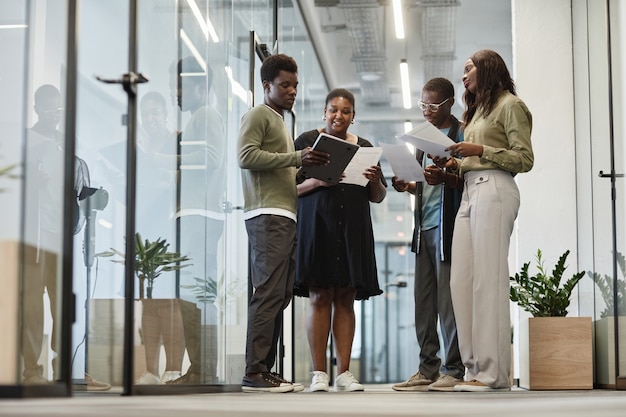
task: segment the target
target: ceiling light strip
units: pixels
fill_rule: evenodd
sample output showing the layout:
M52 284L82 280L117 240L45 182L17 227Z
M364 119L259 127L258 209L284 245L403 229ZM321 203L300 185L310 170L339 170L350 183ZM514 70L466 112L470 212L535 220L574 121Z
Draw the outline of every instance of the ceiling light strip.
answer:
M4 25L0 25L0 29L23 29L29 27L25 24L8 24Z
M395 27L395 34L397 39L404 39L405 37L404 25L403 21L402 0L393 0L392 6L393 8L393 12Z
M206 20L204 18L195 0L186 0L195 17L207 41L209 40L209 34L213 43L219 43L219 38L208 16Z
M411 109L412 107L411 92L409 80L409 73L408 64L405 59L402 59L400 63L400 71L402 90L403 105L405 109Z

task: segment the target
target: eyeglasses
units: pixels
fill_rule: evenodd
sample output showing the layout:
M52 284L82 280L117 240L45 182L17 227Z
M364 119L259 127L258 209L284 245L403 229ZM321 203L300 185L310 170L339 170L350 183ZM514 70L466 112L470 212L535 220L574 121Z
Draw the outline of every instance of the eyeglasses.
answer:
M428 110L431 112L437 112L439 109L439 107L446 103L451 97L450 97L440 103L437 104L425 103L420 100L419 102L418 100L418 104L422 111L424 111Z

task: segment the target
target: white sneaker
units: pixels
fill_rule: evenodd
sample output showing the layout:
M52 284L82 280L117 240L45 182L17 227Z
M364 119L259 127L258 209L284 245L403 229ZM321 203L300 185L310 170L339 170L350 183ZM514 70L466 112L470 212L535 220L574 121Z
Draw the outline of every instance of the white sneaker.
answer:
M350 392L359 391L364 391L364 388L353 375L350 371L346 371L341 374L335 379L334 386L334 391L346 391Z
M156 385L161 384L161 381L158 376L155 375L149 372L145 372L136 380L135 384L140 385Z
M179 371L165 371L161 377L160 382L160 383L164 384L170 381L173 381L181 377L181 372Z
M310 391L313 392L323 391L328 392L329 390L329 377L327 373L323 371L313 371L312 382L310 386Z

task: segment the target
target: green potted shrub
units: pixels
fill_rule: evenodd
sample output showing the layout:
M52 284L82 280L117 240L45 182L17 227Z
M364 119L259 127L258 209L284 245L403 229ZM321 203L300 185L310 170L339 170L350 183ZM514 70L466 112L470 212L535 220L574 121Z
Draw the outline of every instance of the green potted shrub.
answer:
M520 366L519 385L523 388L540 390L563 389L593 389L592 327L590 317L566 317L573 290L585 274L584 271L574 273L570 278L564 278L569 250L562 254L551 271L545 267L541 250L538 250L535 259L536 274L529 272L531 262L525 263L519 272L510 278L510 299L533 316L525 320L520 320Z
M530 262L525 263L522 267L520 272L511 277L510 299L535 317L566 317L567 309L571 301L572 292L585 273L584 271L576 273L561 285L562 280L566 267L565 263L570 251L568 250L560 257L551 274L545 268L541 250L538 250L535 261L538 273L534 275L529 274Z

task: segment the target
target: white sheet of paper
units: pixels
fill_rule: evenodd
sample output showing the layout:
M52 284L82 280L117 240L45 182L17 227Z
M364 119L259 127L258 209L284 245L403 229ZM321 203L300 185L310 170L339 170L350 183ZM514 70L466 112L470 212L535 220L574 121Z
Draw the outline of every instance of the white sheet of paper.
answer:
M344 176L340 181L341 183L354 184L362 186L366 186L369 180L363 175L366 169L377 164L383 152L382 148L378 147L360 147L344 171Z
M416 159L415 155L413 155L405 144L394 144L380 143L385 157L389 162L395 176L406 182L420 182L425 180L422 166L420 164Z
M455 143L455 142L428 121L426 121L410 131L395 137L413 145L427 154L446 158L450 157L450 153L445 150L447 147Z

